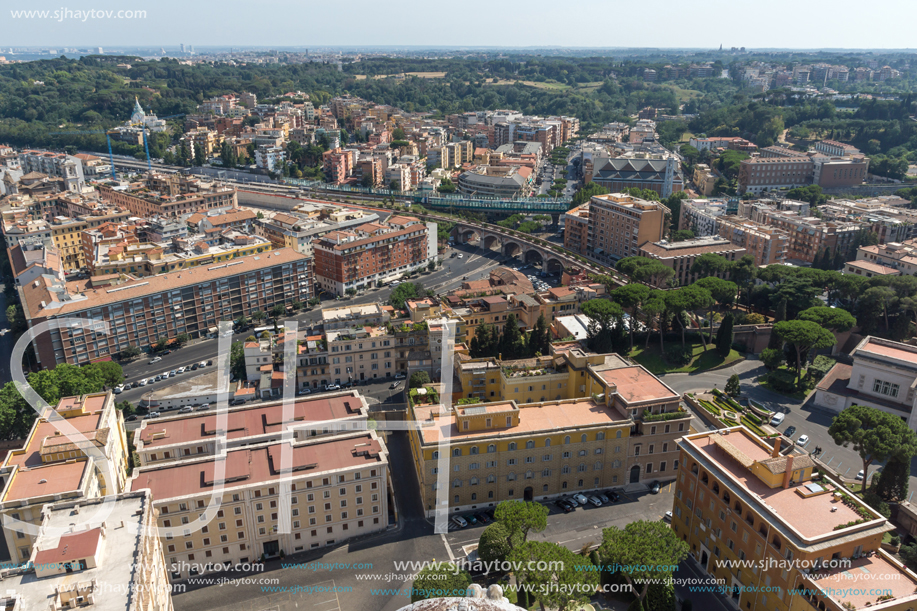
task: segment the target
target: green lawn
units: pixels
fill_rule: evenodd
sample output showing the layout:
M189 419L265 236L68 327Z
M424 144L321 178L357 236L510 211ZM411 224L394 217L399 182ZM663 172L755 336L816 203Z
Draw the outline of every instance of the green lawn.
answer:
M729 356L724 358L711 346L705 351L702 343L692 344L693 357L690 364L680 367L676 367L667 363L659 350L658 338L656 342L651 340L649 348L645 349L641 346L636 346L629 356L654 374L677 373L690 373L708 369L733 362L742 357L736 350L731 350Z
M806 380L806 370L803 370L802 377L802 381L804 385L804 389L791 393L786 392L779 390L769 383L768 374L759 377L756 381L759 385L769 389L773 392L802 401L814 389L819 380ZM778 369L792 374L795 378L795 373L790 370L784 365Z

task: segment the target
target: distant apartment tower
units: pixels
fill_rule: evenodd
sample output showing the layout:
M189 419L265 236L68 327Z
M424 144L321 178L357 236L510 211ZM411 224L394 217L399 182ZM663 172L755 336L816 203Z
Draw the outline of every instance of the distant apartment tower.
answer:
M717 233L731 242L744 248L748 254L754 257L756 266L763 266L785 262L789 246L789 237L787 233L781 230L735 216L725 216L717 219Z
M669 209L659 202L644 200L620 193L612 194L594 196L586 203L568 212L565 220L573 217L586 218L588 230L586 241L586 252L582 251L582 238L579 232L570 233L569 239L565 234L565 247L602 262L610 264L622 258L637 255L640 246L648 242L662 240L666 215L670 213Z
M805 156L777 158L754 157L741 161L738 179L738 193L743 194L747 192L758 194L771 190L785 188L791 188L813 184L814 178L814 164L811 158Z

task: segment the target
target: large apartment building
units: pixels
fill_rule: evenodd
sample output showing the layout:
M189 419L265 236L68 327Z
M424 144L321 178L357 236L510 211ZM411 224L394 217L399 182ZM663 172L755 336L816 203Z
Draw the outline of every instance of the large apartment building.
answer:
M895 242L870 246L862 246L857 249L856 262L867 262L882 266L903 275L917 276L917 239L913 239L903 242Z
M638 251L638 255L660 261L675 272L674 279L679 287L691 284L699 278L698 274L692 272L692 267L697 259L706 254L715 254L723 257L730 262L738 260L747 253L745 248L737 245L719 236L709 236L688 240L672 242L666 240L644 243Z
M330 232L314 242L316 280L321 289L342 297L347 290L373 286L399 278L406 272L423 268L437 257L437 231L435 223L424 223L415 218L402 216L392 216L385 222L371 222L351 229Z
M149 347L161 337L173 339L183 332L195 338L215 333L220 320L234 321L255 311L269 311L274 305L308 301L313 296L311 260L290 249L281 249L208 266L201 266L113 284L108 280L99 288L90 283L77 290L54 277L44 276L18 288L26 317L33 326L41 321L74 317L109 324L108 334L78 328L56 329L39 335L34 342L39 361L43 366L52 367L59 363L81 364L110 357L130 346Z
M388 452L384 440L371 431L321 437L304 441L272 441L228 448L220 458L209 455L187 457L179 461L135 469L130 484L132 490L150 489L153 497L162 544L172 582L208 572L222 570L226 563L246 563L327 546L343 540L384 530L389 520L388 484L389 480ZM289 455L290 467L283 466L284 455ZM215 496L219 507L208 508Z
M577 253L611 265L619 259L637 255L640 246L648 242L654 242L662 239L667 215L671 211L660 202L645 200L620 193L593 196L590 201L568 212L565 217L565 228L569 225L573 229L568 236L565 229L565 247ZM584 222L586 231L585 251L583 247L583 226Z
M756 266L763 266L785 262L789 248L790 236L785 231L735 216L722 216L717 219L717 229L718 235L745 249L746 253L754 257Z
M503 371L504 363L493 359L474 362L457 373L467 379L461 389L472 397L487 397L479 404L457 406L446 412L440 405L414 403L408 416L421 427L410 431L410 441L425 511L432 516L440 486L447 487L450 512L496 506L502 500L541 500L559 495L673 477L679 466L675 440L689 430L690 415L679 408L679 395L639 365L631 365L614 355L597 355L575 342L555 346L556 355L565 359L564 372L550 365L526 372L518 363L508 363L509 373ZM450 457L448 473L440 474L439 456L444 447ZM449 437L442 439L441 430L451 423Z
M815 168L812 159L803 155L795 157L754 157L744 160L740 164L738 179L738 193L743 194L747 192L758 194L775 189L799 187L813 184Z
M788 211L768 210L765 215L766 224L787 234L789 238L787 256L789 258L811 263L816 255L822 255L826 249L832 256L837 252L847 253L862 227L859 223L839 221L824 221L815 217L804 216Z
M125 490L129 454L122 413L115 406L113 395L109 392L61 399L54 409L46 408L35 421L22 449L9 452L1 468L3 486L0 498L0 513L6 526L3 530L7 548L14 562L26 562L32 554L36 536L5 523L8 518L34 525L41 524L43 507L49 503L68 500L86 500L120 493ZM87 441L70 439L62 432L76 429ZM66 421L58 427L53 410Z
M133 185L127 190L116 189L108 185L99 185L98 188L102 199L129 210L134 215L146 218L159 217L174 217L191 214L198 211L219 208L235 208L238 204L236 188L218 185L202 186L199 191L173 193L155 190L158 181L150 178L147 185L142 183Z
M690 547L691 553L706 573L725 585L733 606L738 609L765 609L777 611L858 611L866 608L899 611L912 608L917 600L917 577L880 547L884 534L896 529L883 516L846 491L844 486L823 476L814 478L815 462L807 455L782 450L780 438L764 441L743 427L687 435L679 440L680 460L673 511L672 528Z

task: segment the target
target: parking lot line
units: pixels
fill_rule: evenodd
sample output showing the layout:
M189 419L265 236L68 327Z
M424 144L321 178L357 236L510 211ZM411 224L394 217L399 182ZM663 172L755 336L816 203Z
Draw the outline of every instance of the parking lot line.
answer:
M451 561L455 561L455 557L452 551L448 541L445 535L445 533L441 533L440 535L445 546L448 554Z

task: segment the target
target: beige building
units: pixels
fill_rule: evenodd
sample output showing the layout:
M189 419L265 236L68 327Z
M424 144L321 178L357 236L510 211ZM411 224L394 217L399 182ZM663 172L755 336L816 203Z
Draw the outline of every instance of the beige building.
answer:
M5 523L4 534L13 561L26 561L32 554L35 537L5 524L9 518L36 525L41 524L41 509L48 503L71 499L82 500L120 493L125 489L128 464L128 449L122 413L115 407L114 396L109 392L61 399L54 409L69 426L59 428L51 419L53 412L49 407L36 420L23 448L9 453L0 469L4 483L0 499L0 513ZM87 448L68 439L64 432L71 428L81 433L102 457L97 457Z
M746 254L745 248L738 246L719 236L709 236L677 242L663 241L643 244L639 250L638 255L660 261L675 272L674 279L678 286L686 286L696 281L699 277L697 273L692 273L691 269L697 259L706 254L714 254L719 255L731 262L736 261ZM729 273L722 273L721 277L728 277Z
M586 244L586 252L582 251L583 239L578 233L575 242L568 242L565 238L565 247L573 249L580 254L611 265L619 259L637 255L639 247L645 243L659 241L663 236L666 215L670 213L669 209L659 202L645 200L620 193L612 194L593 196L590 201L567 213L567 218L580 215L586 217L588 225ZM579 213L585 208L584 214Z
M247 563L331 545L343 540L384 530L388 524L388 453L383 439L371 431L316 439L306 442L268 442L228 449L220 460L225 468L221 480L217 479L216 460L212 455L188 458L177 462L135 469L131 483L131 490L151 489L157 514L157 526L166 533L161 539L171 580L175 581L221 569L227 563ZM285 453L290 453L292 469L285 473L280 464ZM212 497L219 484L223 489L215 495L219 506L211 508Z
M173 607L161 544L158 538L148 531L154 526L154 510L149 490L123 493L108 498L63 502L46 505L42 511L41 529L29 561L35 572L23 568L7 569L0 573L6 593L0 597L0 607L8 611L22 611L42 609L56 611L78 608L90 608L94 611L171 611Z
M689 430L690 415L679 407L680 396L641 366L631 365L615 355L592 354L577 342L555 345L555 358L564 358L565 367L525 367L520 361L503 363L492 358L457 372L469 381L462 381L462 390L475 398L485 395L480 404L456 406L446 413L441 406L416 401L409 409L410 418L421 426L408 433L425 511L432 516L438 486L447 484L450 513L494 506L504 500L543 500L551 497L674 477L679 464L675 440ZM450 457L448 476L439 478L439 453L446 447ZM440 432L444 423L452 423L449 437L442 441Z

